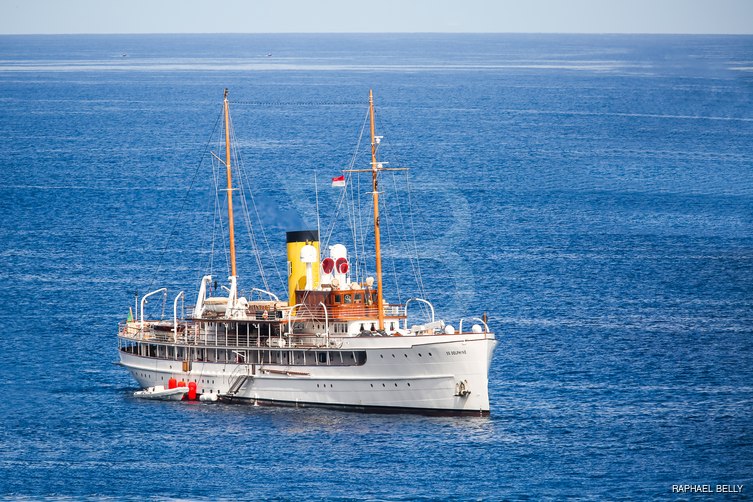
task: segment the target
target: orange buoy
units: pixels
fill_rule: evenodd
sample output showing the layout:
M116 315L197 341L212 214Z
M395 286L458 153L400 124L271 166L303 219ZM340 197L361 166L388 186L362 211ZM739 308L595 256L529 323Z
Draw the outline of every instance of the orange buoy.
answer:
M191 400L196 400L197 396L197 386L196 382L189 382L188 385L188 399Z
M168 389L173 389L177 387L177 380L173 377L169 379L168 384Z
M186 387L186 382L182 380L177 383L177 387Z

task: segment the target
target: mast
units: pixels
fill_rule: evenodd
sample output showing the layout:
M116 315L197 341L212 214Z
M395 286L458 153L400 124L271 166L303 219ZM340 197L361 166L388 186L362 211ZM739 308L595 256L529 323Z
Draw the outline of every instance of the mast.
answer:
M375 247L377 286L377 302L379 330L384 330L384 315L383 302L382 279L382 270L380 240L379 204L378 182L378 164L376 158L376 151L377 145L375 133L374 107L373 98L373 91L370 89L369 96L370 130L371 140L371 164L373 192L373 203Z
M234 234L233 202L232 197L231 151L230 146L229 112L228 90L227 87L224 92L224 109L225 131L226 155L226 161L225 161L227 177L227 199L228 209L230 262L231 268L231 276L235 278L236 274L235 239Z

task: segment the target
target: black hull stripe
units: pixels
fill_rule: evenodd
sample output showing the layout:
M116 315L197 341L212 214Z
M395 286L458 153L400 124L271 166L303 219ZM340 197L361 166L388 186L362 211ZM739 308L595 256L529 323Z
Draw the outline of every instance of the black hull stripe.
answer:
M309 407L333 409L343 411L382 414L409 414L429 416L464 416L487 417L491 414L489 410L466 410L422 408L387 406L357 405L308 402L298 402L279 400L245 398L234 396L220 396L220 402L231 403L254 404L264 406L299 407Z

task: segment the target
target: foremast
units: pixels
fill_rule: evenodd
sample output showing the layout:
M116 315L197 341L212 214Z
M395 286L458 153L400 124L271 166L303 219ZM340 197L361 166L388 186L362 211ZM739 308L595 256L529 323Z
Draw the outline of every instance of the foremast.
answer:
M225 134L226 160L225 160L227 183L228 226L229 232L229 249L230 255L231 277L236 278L236 261L235 244L234 227L233 204L233 197L231 163L230 132L228 89L224 89L224 112Z

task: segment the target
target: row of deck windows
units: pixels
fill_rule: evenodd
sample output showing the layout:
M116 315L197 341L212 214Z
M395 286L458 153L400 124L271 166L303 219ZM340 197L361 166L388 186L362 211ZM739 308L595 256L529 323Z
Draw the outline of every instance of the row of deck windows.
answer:
M197 362L249 364L293 365L308 366L315 365L358 366L365 364L367 356L365 351L333 351L264 349L260 350L242 350L189 347L144 343L122 344L121 351L151 358L181 361L190 359Z

